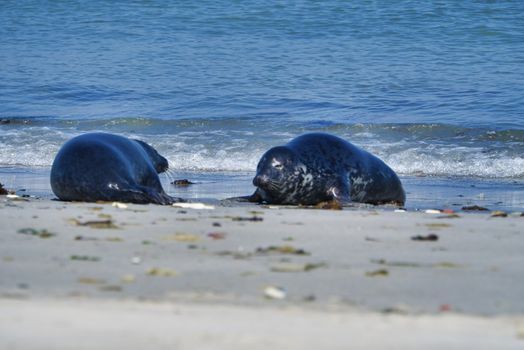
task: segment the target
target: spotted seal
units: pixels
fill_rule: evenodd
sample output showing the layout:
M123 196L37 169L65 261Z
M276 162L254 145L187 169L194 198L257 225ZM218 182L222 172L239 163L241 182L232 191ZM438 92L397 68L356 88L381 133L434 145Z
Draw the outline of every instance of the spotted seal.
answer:
M313 205L326 201L335 200L343 204L354 202L377 204L395 203L402 206L405 201L405 194L397 174L381 160L375 156L338 137L329 134L319 133L311 133L297 137L285 145L272 148L265 153L259 161L253 183L257 188L253 195L241 198L248 201L275 204Z
M168 161L157 152L154 148L142 141L106 133L89 133L75 137L64 144L59 151L54 160L51 171L50 180L53 192L60 200L69 201L114 201L140 203L170 204L180 199L173 198L165 193L159 180L158 173L168 170Z

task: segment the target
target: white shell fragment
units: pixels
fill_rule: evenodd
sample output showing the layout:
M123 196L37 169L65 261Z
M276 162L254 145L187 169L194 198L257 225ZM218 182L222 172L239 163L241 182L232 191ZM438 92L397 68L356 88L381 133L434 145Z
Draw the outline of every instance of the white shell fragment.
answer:
M280 287L270 286L269 286L264 289L264 296L270 299L277 299L281 300L285 298L286 297L286 293L284 289Z
M214 210L215 208L214 206L205 204L203 203L176 203L172 204L173 207L187 209L199 209Z
M425 211L425 213L430 214L439 214L442 212L439 210L433 209L429 209Z
M118 202L114 202L113 201L112 206L117 208L120 209L127 209L128 207L128 205L123 203Z

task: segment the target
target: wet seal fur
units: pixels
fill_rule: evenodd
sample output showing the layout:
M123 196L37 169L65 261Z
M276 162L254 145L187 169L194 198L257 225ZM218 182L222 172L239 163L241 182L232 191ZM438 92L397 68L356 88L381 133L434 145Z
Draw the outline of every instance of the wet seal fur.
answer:
M168 169L168 161L158 153L155 149L144 142L116 135L104 133L88 133L74 138L65 143L59 151L52 165L50 180L53 192L62 201L84 201L88 202L103 201L114 201L140 203L170 204L181 200L168 196L163 189L158 174Z
M375 156L338 137L329 134L319 133L312 133L297 137L284 146L273 147L263 155L257 166L257 173L252 183L258 188L253 195L241 199L255 202L273 204L314 205L322 202L335 200L343 204L354 202L374 204L391 204L403 205L405 201L405 193L397 174L381 160Z

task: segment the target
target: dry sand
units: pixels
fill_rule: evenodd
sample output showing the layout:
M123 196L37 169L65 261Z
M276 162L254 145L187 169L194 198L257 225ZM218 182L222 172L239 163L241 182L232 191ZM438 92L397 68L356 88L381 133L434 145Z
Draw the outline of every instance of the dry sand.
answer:
M524 218L517 214L493 218L490 213L433 214L364 208L344 211L240 206L218 206L213 209L186 209L148 205L130 205L121 209L110 204L72 203L33 199L22 201L0 196L0 349L53 349L116 348L139 349L166 347L184 349L287 348L338 348L405 349L436 348L515 349L524 347ZM429 235L438 239L431 241L411 239Z

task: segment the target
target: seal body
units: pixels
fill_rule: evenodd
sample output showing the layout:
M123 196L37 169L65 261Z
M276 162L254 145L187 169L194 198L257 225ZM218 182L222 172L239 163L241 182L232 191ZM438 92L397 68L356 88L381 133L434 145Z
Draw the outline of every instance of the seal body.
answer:
M338 137L329 134L319 133L312 133L300 136L292 140L286 145L272 148L263 155L257 166L257 173L252 183L258 188L253 195L246 198L250 201L274 204L291 204L314 205L325 201L336 200L342 203L357 202L375 204L395 203L402 206L405 201L405 194L397 174L381 160L375 156Z
M168 162L154 148L143 142L116 135L104 133L88 133L74 138L65 143L56 156L52 166L50 179L53 192L60 200L69 201L84 201L88 202L101 201L115 201L140 203L171 204L177 200L169 196L163 190L158 174L168 169Z

